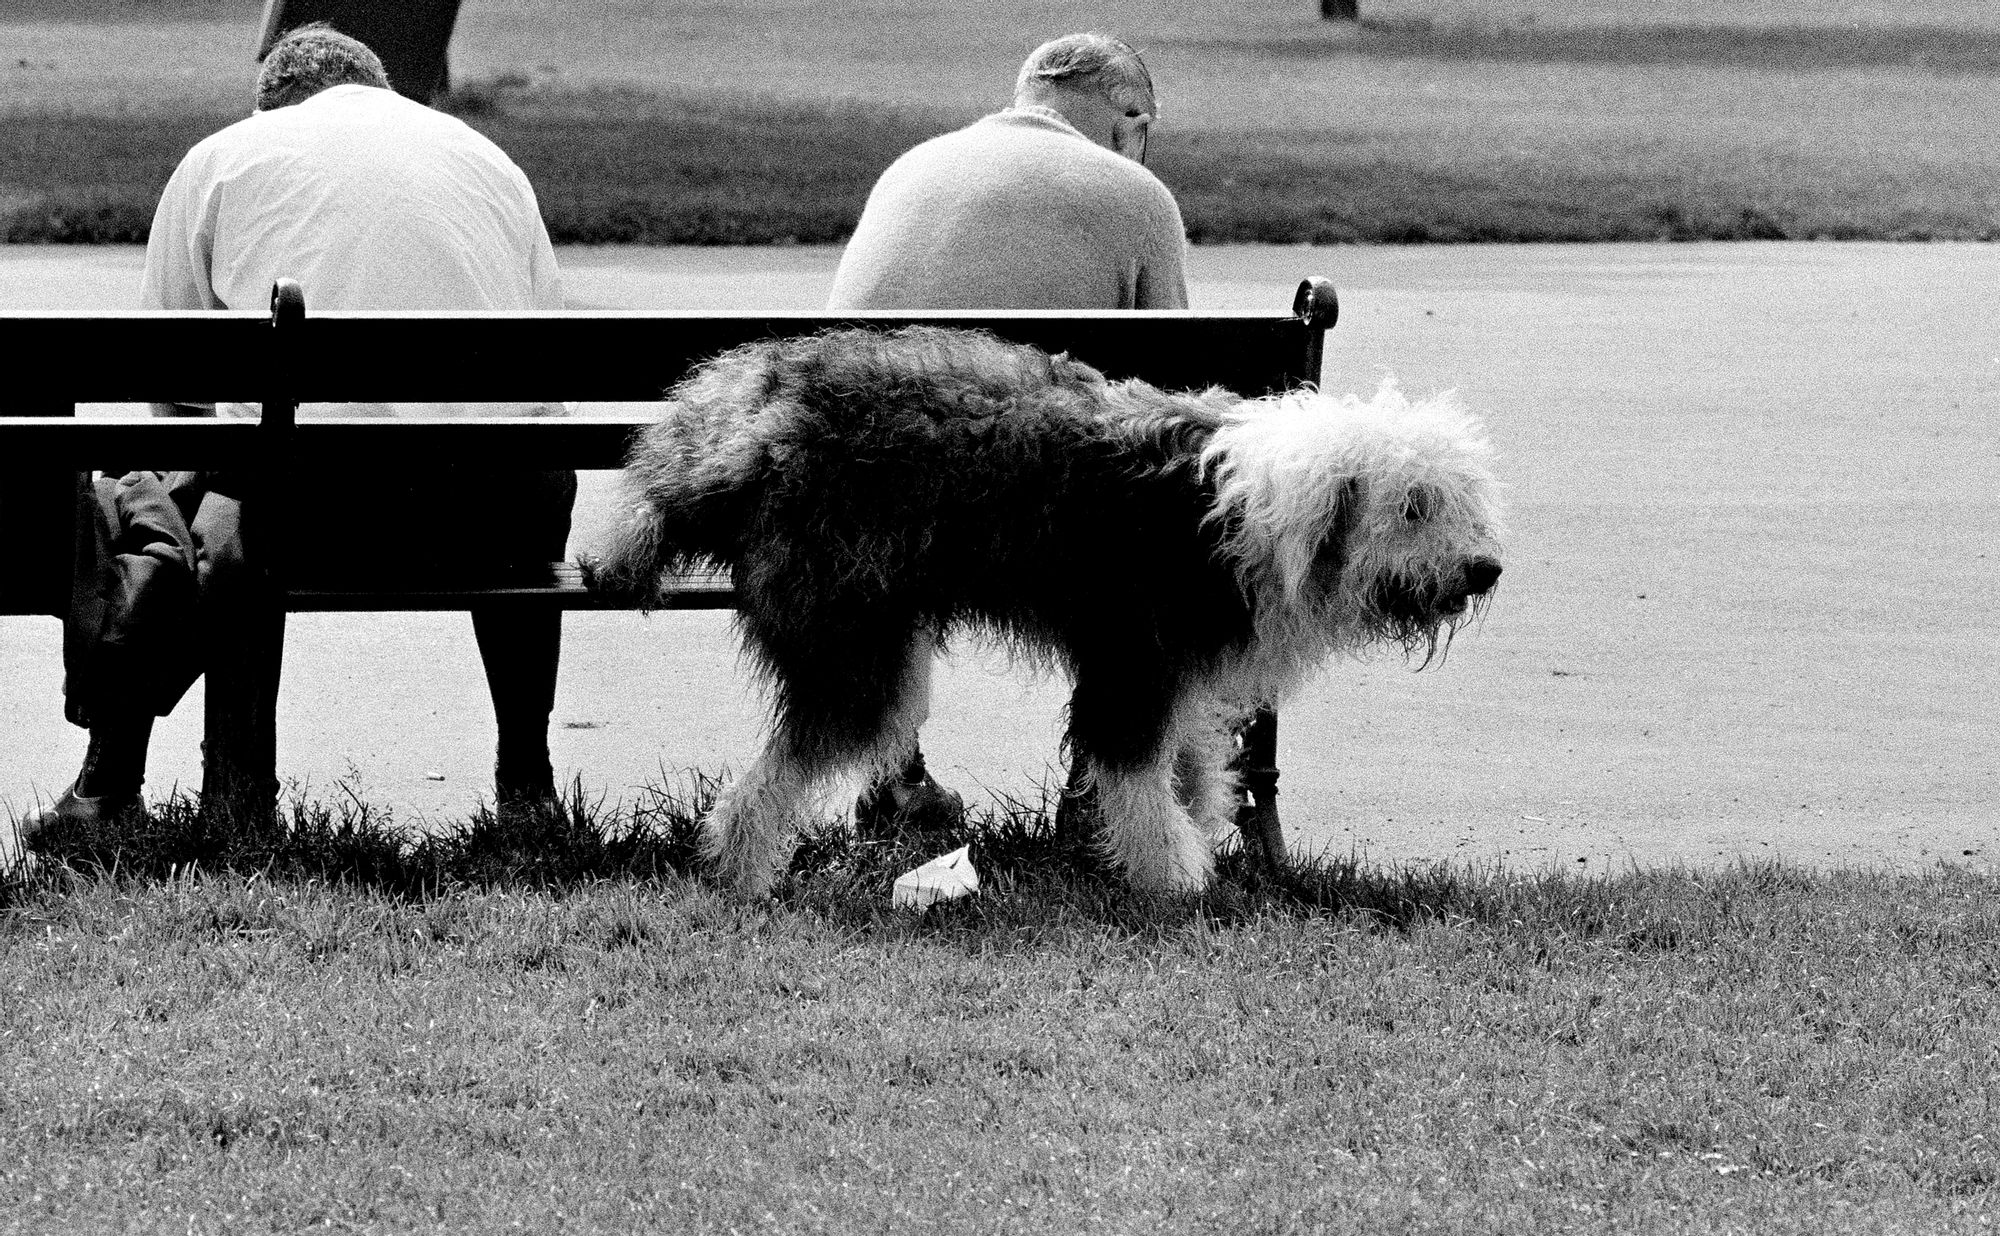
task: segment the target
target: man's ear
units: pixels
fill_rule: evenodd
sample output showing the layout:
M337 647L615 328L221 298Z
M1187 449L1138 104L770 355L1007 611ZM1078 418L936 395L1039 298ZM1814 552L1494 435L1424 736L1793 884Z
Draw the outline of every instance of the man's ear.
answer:
M1154 117L1149 113L1142 113L1137 116L1119 116L1113 123L1113 151L1140 164L1145 164L1150 126Z

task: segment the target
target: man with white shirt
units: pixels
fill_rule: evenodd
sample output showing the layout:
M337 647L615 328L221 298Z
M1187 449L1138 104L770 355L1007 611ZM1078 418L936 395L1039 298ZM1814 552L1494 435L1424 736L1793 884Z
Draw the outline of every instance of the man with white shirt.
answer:
M464 122L394 94L375 56L363 45L322 25L294 30L275 45L258 78L256 113L200 142L184 157L166 186L154 218L141 293L142 309L264 309L273 283L280 275L301 281L310 310L561 309L556 261L530 182L504 152Z
M176 310L265 308L277 277L298 279L310 310L554 310L562 303L556 260L532 188L521 170L493 143L460 121L394 94L379 59L363 44L319 23L292 31L274 45L257 77L255 113L195 145L164 189L149 237L141 307ZM274 710L284 614L257 600L269 565L260 553L259 476L240 474L136 474L100 481L100 584L91 617L66 638L67 715L92 733L82 772L52 808L25 821L24 840L57 821L108 822L137 810L152 719L169 711L196 674L208 670L211 713L220 690L238 712ZM301 502L281 552L290 560L328 565L383 559L423 569L467 562L546 562L563 556L575 486L574 473L506 473L470 467L311 476L313 502ZM560 650L561 612L473 610L473 624L499 723L494 800L503 810L552 804L555 791L546 739ZM561 415L560 405L304 405L300 416L430 414ZM193 639L126 638L154 617L196 631ZM154 405L161 415L254 414L252 406ZM275 803L274 785L255 787L255 799ZM178 654L185 666L159 666Z

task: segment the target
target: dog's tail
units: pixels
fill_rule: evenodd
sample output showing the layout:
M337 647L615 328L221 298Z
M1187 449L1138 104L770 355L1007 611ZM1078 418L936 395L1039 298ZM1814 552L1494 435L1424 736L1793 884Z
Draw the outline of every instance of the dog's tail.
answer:
M738 542L749 504L742 489L700 487L658 458L642 458L648 444L640 444L628 462L625 480L627 504L598 554L584 561L587 583L592 590L643 610L652 608L660 599L664 576L674 573L734 567L739 553Z
M588 588L609 598L642 609L651 609L658 599L663 575L689 565L668 540L658 511L645 502L635 503L618 523L602 551L581 558Z
M726 354L704 366L673 391L663 416L641 433L628 454L623 477L625 505L600 554L586 564L591 588L643 609L657 602L665 574L701 568L733 568L740 553L740 540L766 470L765 444L755 431L769 383L770 345L750 345Z

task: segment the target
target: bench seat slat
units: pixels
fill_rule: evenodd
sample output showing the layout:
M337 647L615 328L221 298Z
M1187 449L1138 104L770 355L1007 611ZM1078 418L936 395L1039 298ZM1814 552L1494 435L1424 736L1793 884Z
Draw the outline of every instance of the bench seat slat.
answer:
M608 469L621 468L630 438L654 419L655 409L627 417L441 418L339 418L302 421L295 430L294 457L320 468L353 467L393 459L403 463L470 463L488 467ZM123 415L74 418L0 417L0 439L5 441L10 465L51 465L67 469L119 471L119 463L165 470L208 470L260 466L267 444L256 421L234 418L161 418Z
M516 602L541 605L553 603L565 610L597 610L631 608L622 601L609 599L585 588L580 568L573 563L559 561L541 570L511 573L507 578L471 578L454 582L409 579L386 574L377 579L298 580L287 589L286 608L292 612L464 611L474 607ZM655 603L657 609L734 609L736 596L730 574L710 571L668 576Z

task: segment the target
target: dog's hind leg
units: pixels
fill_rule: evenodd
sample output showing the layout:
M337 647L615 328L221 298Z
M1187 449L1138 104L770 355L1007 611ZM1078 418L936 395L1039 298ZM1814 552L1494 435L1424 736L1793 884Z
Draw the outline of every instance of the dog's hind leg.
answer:
M778 656L799 650L760 645L755 648L775 680L777 698L772 738L744 776L721 794L703 824L703 854L720 880L747 897L767 893L784 858L786 844L806 823L811 794L826 781L857 768L874 772L900 768L915 748L917 732L929 712L931 664L937 648L935 634L920 628L900 638L886 637L863 649L849 643L820 657Z
M741 777L719 795L702 824L702 854L716 878L745 898L768 894L786 843L806 822L806 809L819 776L810 761L803 758L789 736L780 730Z
M1207 886L1212 870L1212 844L1175 796L1174 760L1164 758L1137 766L1106 767L1093 762L1089 771L1102 810L1103 828L1101 842L1111 858L1124 868L1133 887L1156 891L1197 891Z

